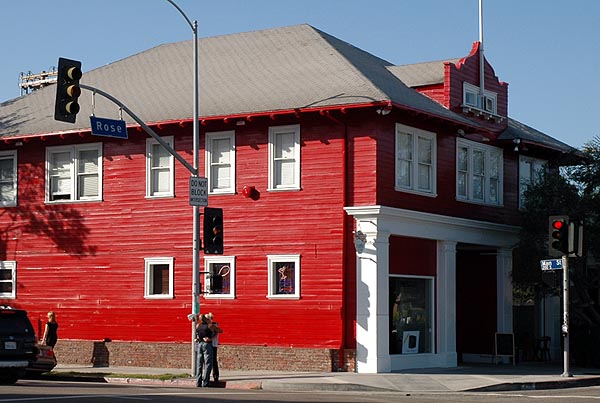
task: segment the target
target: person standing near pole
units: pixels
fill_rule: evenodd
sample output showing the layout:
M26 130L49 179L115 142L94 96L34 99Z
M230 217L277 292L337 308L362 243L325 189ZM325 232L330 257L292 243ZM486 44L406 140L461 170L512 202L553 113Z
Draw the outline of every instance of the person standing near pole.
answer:
M217 322L214 322L214 316L212 312L209 312L206 316L211 322L210 328L213 332L212 343L212 367L213 379L215 383L219 383L219 375L218 356L217 354L219 342L218 338L219 334L224 331L219 327Z
M196 387L209 387L210 376L212 368L213 353L212 342L212 338L214 334L210 327L212 323L210 319L205 315L201 315L200 318L201 322L197 325L196 332L196 339L198 344L197 357L197 376Z

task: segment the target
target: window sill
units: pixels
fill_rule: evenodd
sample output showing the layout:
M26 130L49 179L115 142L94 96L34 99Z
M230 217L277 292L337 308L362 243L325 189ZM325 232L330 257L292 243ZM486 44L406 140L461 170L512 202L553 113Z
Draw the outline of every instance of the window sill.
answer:
M227 189L229 190L224 190L214 191L214 190L209 192L208 195L212 196L225 195L235 195L236 193L234 189Z
M432 192L432 193L420 191L412 189L405 188L399 187L395 187L394 190L398 192L408 193L422 196L435 198L438 196L436 192Z
M277 192L294 191L299 191L302 189L299 187L281 187L279 188L268 188L267 191L270 192Z
M235 295L227 294L205 294L204 297L206 299L226 299L231 300L235 299Z
M175 197L174 194L162 194L158 195L146 195L145 198L148 199L162 199L173 198Z
M269 299L280 300L278 299L291 300L299 300L300 298L300 296L298 295L294 295L291 294L287 295L267 295L267 298Z
M173 299L175 298L171 295L145 295L144 298L150 300L162 300Z
M78 203L94 203L101 202L104 200L101 198L96 198L92 199L84 199L76 200L72 199L66 200L46 200L45 203L48 204L57 204Z
M494 204L481 201L470 200L468 199L456 198L456 201L485 206L490 207L501 208L505 206L502 203L498 204Z

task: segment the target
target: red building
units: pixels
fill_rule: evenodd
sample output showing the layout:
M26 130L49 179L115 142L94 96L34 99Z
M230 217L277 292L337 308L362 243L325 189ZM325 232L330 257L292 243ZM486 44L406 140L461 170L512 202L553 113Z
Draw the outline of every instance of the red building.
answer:
M511 249L517 241L520 194L541 168L573 151L571 147L508 117L508 84L499 80L475 43L469 56L444 62L396 66L306 24L290 27L201 39L200 44L200 98L201 174L209 179L209 205L224 209L224 255L202 255L202 271L222 278L222 287L200 298L200 312L212 311L224 329L219 354L224 368L383 371L412 367L456 366L458 362L492 354L494 333L512 331ZM192 208L189 204L189 171L130 119L127 139L92 136L87 114L116 119L120 115L115 105L86 91L79 100L82 108L74 125L53 120L55 88L51 86L0 104L1 225L0 302L26 309L41 330L46 311L55 311L60 324L57 354L64 363L189 367L191 341L189 315L192 311ZM192 42L166 44L85 73L80 82L104 90L123 102L190 163L192 158Z

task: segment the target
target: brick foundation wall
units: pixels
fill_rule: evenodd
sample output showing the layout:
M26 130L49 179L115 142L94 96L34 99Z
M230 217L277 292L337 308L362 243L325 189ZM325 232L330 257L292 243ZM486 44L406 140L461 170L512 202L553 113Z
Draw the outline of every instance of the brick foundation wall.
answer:
M82 365L92 365L96 367L125 366L173 368L191 368L191 344L175 343L106 342L100 341L60 340L54 349L59 363ZM232 370L316 371L327 372L338 371L355 372L355 350L345 350L343 364L340 369L339 350L331 349L291 348L256 346L240 346L220 345L218 352L220 368Z

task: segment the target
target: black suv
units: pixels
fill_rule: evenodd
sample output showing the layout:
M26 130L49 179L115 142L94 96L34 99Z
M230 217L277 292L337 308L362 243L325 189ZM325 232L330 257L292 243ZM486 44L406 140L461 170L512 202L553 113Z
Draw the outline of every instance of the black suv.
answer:
M24 373L30 362L35 360L36 351L35 347L36 341L35 333L26 311L13 308L9 306L0 306L0 383L15 383Z

